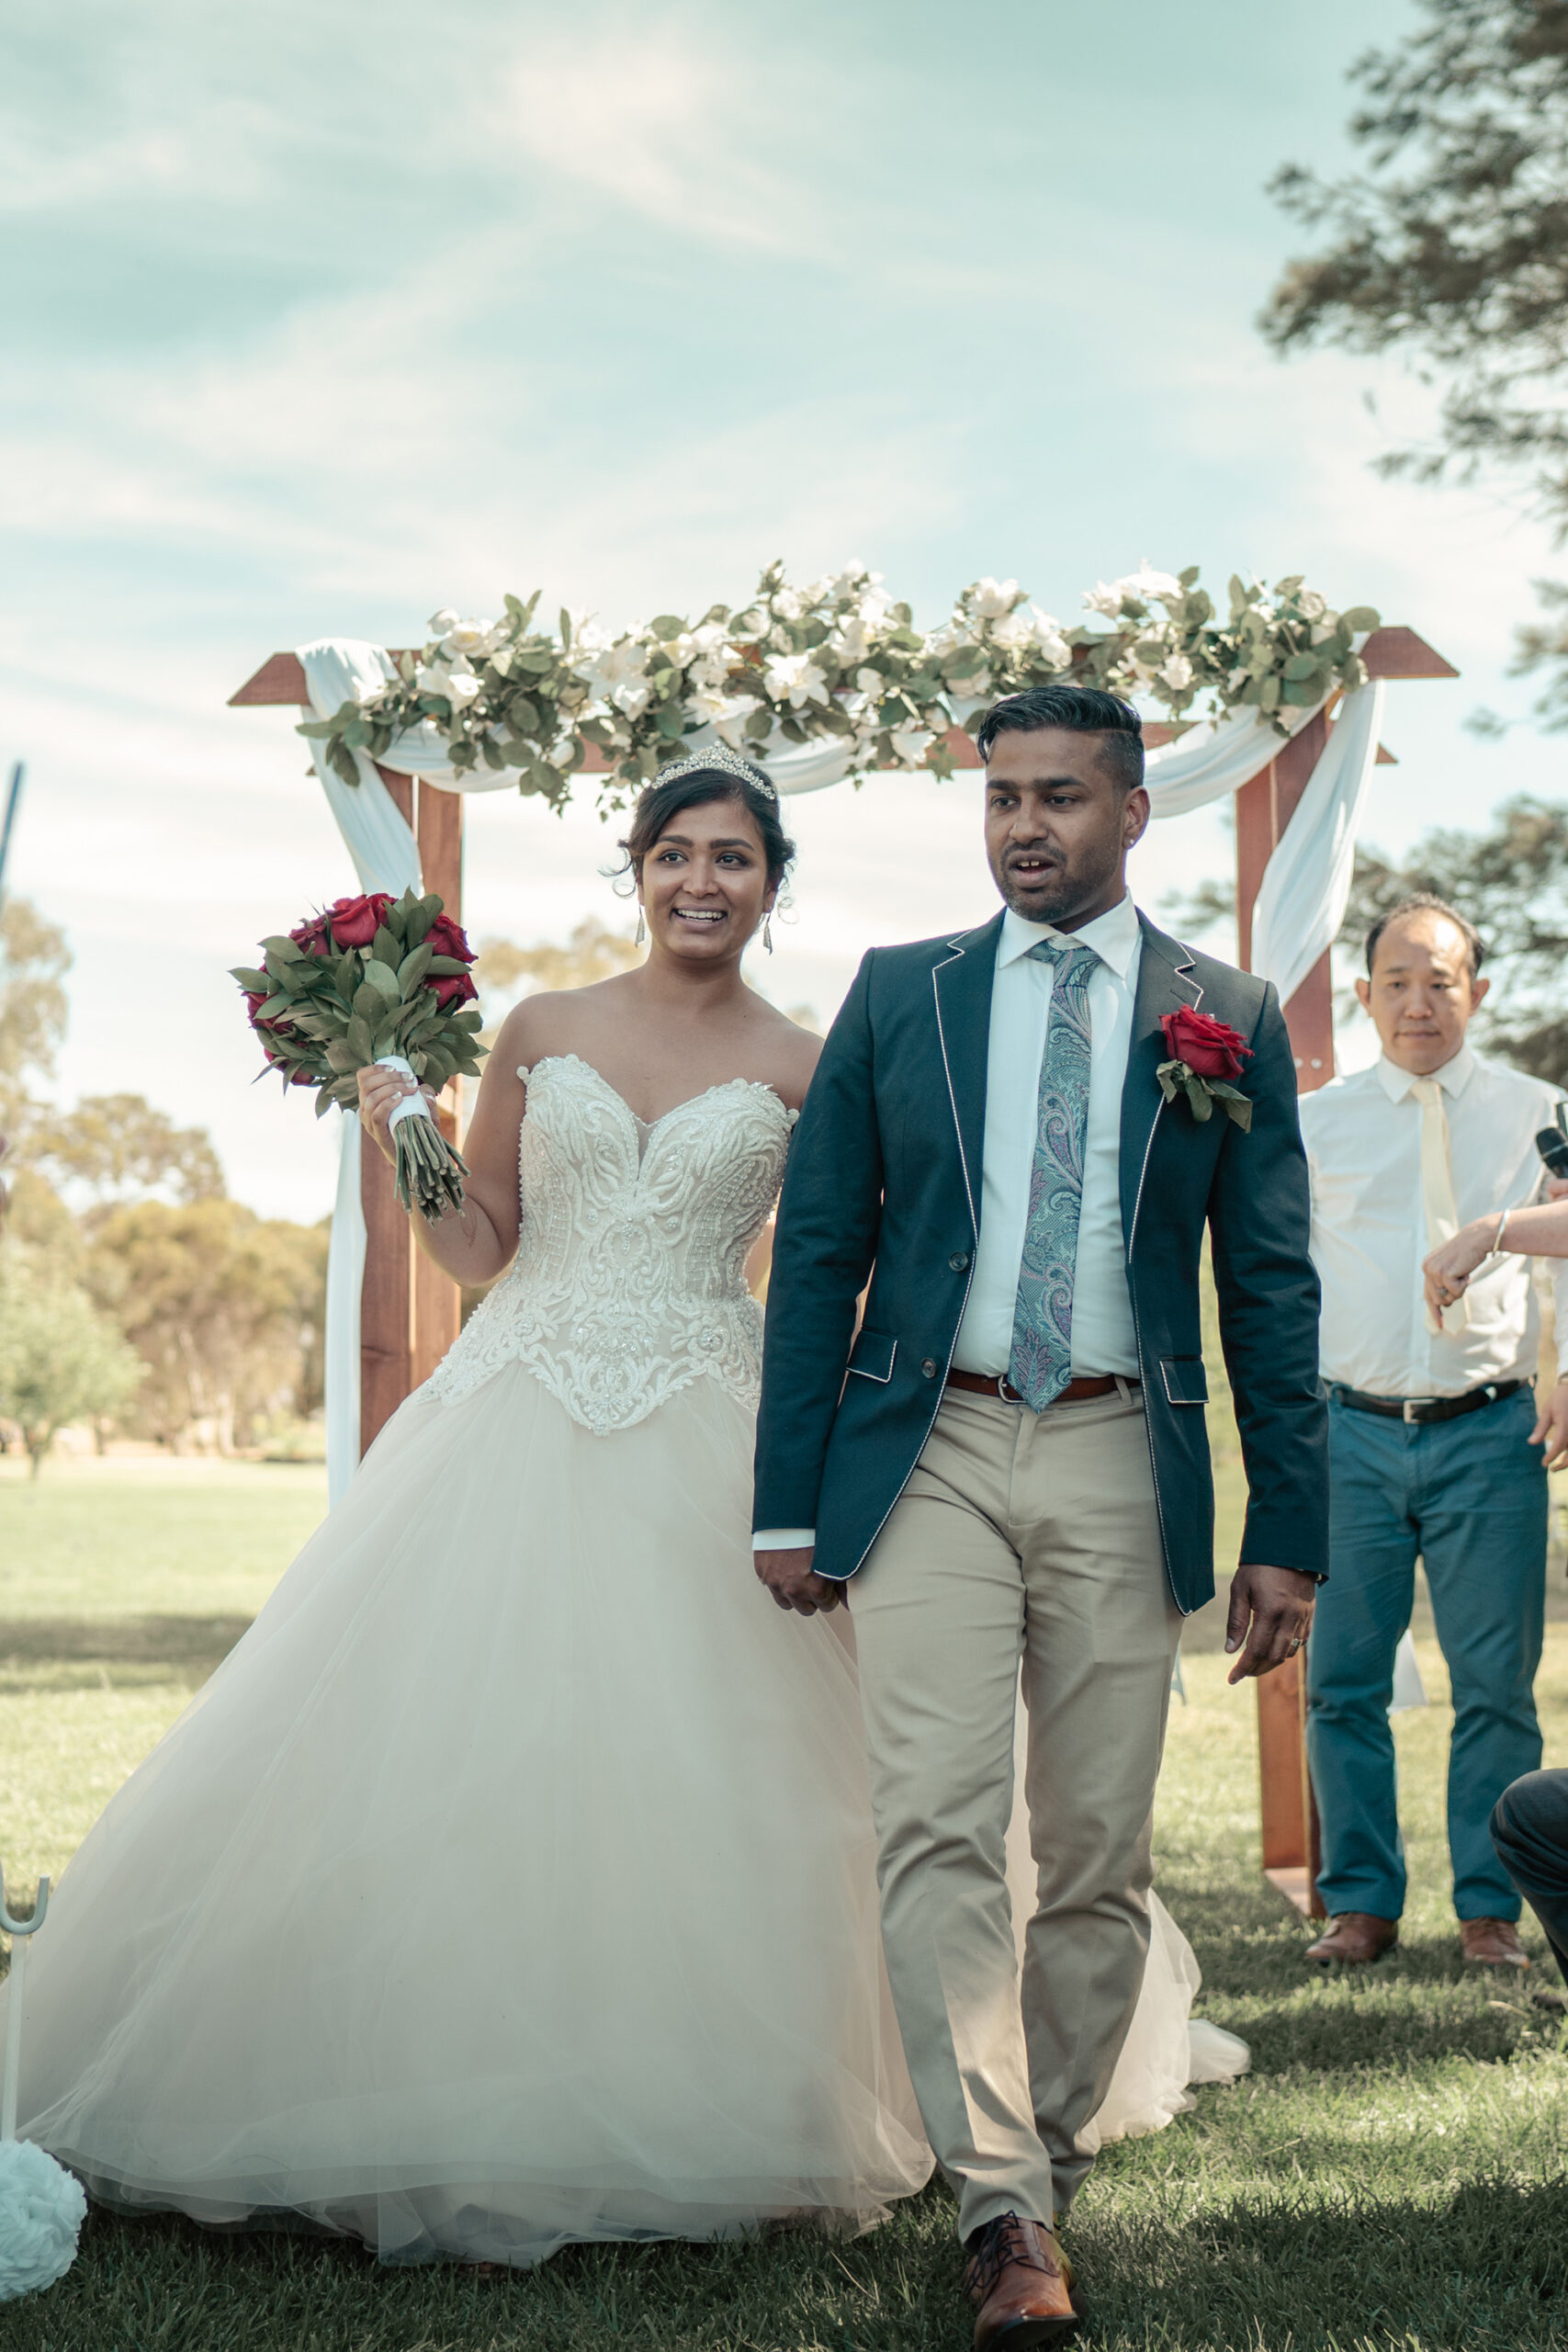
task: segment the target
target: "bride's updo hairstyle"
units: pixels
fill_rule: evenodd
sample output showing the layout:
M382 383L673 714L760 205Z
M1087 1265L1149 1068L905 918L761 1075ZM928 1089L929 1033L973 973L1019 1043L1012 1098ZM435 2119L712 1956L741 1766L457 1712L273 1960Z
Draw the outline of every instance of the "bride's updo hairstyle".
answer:
M640 877L643 862L672 820L684 809L731 798L744 806L757 826L766 859L770 884L776 891L784 883L796 849L782 826L777 791L764 769L725 746L692 754L670 766L644 788L636 803L629 832L617 843L626 855L618 873Z

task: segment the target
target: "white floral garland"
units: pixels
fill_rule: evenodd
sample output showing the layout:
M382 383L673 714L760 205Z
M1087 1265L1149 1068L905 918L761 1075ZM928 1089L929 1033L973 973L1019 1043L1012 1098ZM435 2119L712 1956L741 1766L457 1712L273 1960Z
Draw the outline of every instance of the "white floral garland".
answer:
M1284 733L1281 713L1364 682L1354 641L1379 623L1369 606L1335 612L1297 574L1273 586L1231 578L1228 618L1222 622L1193 566L1172 577L1144 563L1138 572L1085 593L1083 606L1110 628L1062 627L1011 581L981 580L964 590L943 625L926 635L862 563L796 590L774 563L743 609L713 605L695 625L669 614L614 636L593 619L562 610L556 635L532 628L538 593L525 604L508 594L504 617L493 623L437 612L423 652L400 656L398 679L375 695L304 725L346 783L357 783L355 752L385 761L404 731L424 722L445 738L454 769L518 770L520 790L563 806L592 744L611 763L599 786L601 800L617 808L706 725L734 747L765 758L771 746L838 741L848 750L848 775L886 768L953 772L946 734L954 722L972 728L997 696L1067 680L1158 705L1175 719L1253 706Z

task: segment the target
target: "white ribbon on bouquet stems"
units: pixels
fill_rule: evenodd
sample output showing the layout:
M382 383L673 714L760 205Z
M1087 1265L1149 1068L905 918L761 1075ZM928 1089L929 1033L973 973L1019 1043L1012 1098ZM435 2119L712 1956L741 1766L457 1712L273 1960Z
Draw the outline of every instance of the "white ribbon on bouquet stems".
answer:
M1356 835L1375 763L1383 700L1383 681L1372 680L1346 695L1291 822L1267 864L1254 912L1253 967L1288 1001L1334 941L1348 901ZM366 1239L360 1196L360 1127L347 1114L340 1122L341 1153L329 1259L325 1344L325 1380L329 1497L334 1503L350 1480L359 1457L359 1311ZM1147 754L1146 777L1155 818L1180 816L1235 793L1277 756L1282 738L1250 707L1197 727ZM359 785L349 787L327 763L322 743L311 739L313 763L365 892L422 888L418 844L368 757L355 753ZM335 638L298 649L313 715L329 719L349 700L361 701L396 674L389 651L367 641ZM440 789L464 792L514 789L514 776L485 767L457 773L439 730L426 725L406 730L385 755L388 767L422 777ZM839 741L796 745L782 739L756 748L783 796L825 789L847 775L852 752ZM1293 733L1316 714L1305 708L1288 717ZM691 749L719 739L706 729L686 740Z

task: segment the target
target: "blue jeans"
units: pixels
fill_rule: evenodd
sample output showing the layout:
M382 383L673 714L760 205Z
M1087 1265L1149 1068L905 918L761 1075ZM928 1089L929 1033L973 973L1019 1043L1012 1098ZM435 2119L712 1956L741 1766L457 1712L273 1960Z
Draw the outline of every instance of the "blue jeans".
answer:
M1388 1713L1395 1650L1413 1611L1416 1557L1425 1565L1439 1643L1450 1674L1454 1712L1448 1785L1449 1840L1458 1917L1517 1919L1522 1905L1488 1834L1492 1808L1511 1781L1540 1766L1542 1747L1531 1687L1542 1647L1548 1489L1541 1452L1528 1442L1536 1410L1529 1386L1501 1402L1446 1423L1411 1425L1330 1402L1330 1579L1320 1590L1308 1656L1308 1755L1322 1826L1321 1894L1330 1915L1355 1910L1394 1920L1403 1913L1407 1877L1398 1824L1395 1757Z

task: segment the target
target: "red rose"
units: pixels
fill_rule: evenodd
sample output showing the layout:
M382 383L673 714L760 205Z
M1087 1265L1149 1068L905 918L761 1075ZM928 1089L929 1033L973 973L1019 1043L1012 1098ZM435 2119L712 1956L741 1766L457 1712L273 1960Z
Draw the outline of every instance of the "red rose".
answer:
M457 975L438 976L430 978L426 983L434 993L438 1009L445 1012L458 1004L475 1000L478 992L470 976L467 972Z
M1239 1033L1227 1024L1191 1008L1183 1007L1160 1018L1169 1058L1184 1062L1195 1076L1234 1083L1243 1073L1243 1062L1254 1052Z
M260 1008L268 1000L265 992L246 992L245 997L249 1017L253 1026L259 1033L289 1032L292 1025L286 1016L280 1015L267 1021L258 1019Z
M436 915L425 935L423 944L430 947L435 954L471 963L475 960L475 953L469 946L463 930L448 914L443 912Z
M339 948L367 948L393 902L390 893L373 893L338 899L326 912L333 940Z
M293 929L288 936L311 956L321 958L328 957L332 952L328 916L323 913L310 918Z

